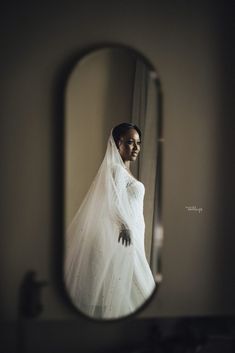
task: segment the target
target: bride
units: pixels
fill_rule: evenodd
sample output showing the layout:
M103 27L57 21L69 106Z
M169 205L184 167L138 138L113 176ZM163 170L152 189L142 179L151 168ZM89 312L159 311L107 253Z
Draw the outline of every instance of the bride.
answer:
M155 287L153 276L145 256L144 241L145 224L143 214L144 185L131 174L130 163L135 161L140 151L141 139L141 131L135 124L123 123L112 129L109 139L105 156L96 176L87 194L70 225L66 234L65 267L64 279L67 290L75 306L87 315L98 318L118 318L132 313L144 303L152 293Z

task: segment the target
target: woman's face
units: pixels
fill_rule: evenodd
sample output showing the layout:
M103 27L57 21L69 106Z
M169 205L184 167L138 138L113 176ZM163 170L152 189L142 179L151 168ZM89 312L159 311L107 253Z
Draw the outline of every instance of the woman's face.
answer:
M140 151L140 147L141 143L140 138L138 132L134 129L129 129L120 139L118 142L118 149L121 157L124 162L129 161L135 161Z

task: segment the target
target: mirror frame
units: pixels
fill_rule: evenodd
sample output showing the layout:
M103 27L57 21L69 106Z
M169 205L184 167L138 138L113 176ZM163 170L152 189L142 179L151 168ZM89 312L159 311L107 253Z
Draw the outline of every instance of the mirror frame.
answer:
M65 94L67 85L70 75L77 64L81 60L86 56L97 50L112 48L116 48L123 49L127 51L133 52L153 71L157 73L155 81L158 105L157 114L157 163L155 187L153 243L159 235L163 237L162 208L162 177L163 155L163 97L162 88L158 72L148 58L137 49L120 43L117 44L113 43L106 43L90 46L72 54L62 66L55 82L55 105L56 137L55 149L54 154L55 186L54 190L55 196L55 213L54 215L56 224L55 231L56 259L55 264L56 286L61 294L63 301L67 307L73 313L81 316L89 320L101 323L118 322L122 320L127 320L141 313L150 303L157 293L162 279L162 270L161 273L161 278L157 279L155 275L154 278L157 286L147 300L133 312L127 315L117 318L103 319L89 316L82 312L72 301L65 286L64 278L65 238L65 230L64 217L65 207L64 203L65 197L65 180L64 176L65 170L65 135L64 131L65 123ZM160 261L155 262L161 270L161 254ZM151 254L152 259L154 256L154 247L152 247Z

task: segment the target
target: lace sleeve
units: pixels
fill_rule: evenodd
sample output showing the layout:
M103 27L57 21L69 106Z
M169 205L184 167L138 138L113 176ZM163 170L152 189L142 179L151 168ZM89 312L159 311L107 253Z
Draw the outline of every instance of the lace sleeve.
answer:
M122 167L119 165L114 165L112 168L112 174L114 185L116 190L115 207L115 213L116 223L117 223L120 230L121 231L125 230L129 230L129 229L128 222L129 224L128 215L128 211L129 205L127 191L127 186L128 180L126 176L126 174Z

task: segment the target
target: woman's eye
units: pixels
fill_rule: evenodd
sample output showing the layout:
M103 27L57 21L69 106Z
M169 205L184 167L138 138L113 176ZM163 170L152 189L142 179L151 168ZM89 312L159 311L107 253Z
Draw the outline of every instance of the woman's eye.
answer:
M126 142L128 143L126 144L130 145L134 144L134 141L130 140ZM138 140L137 145L141 145L141 141L139 141Z

